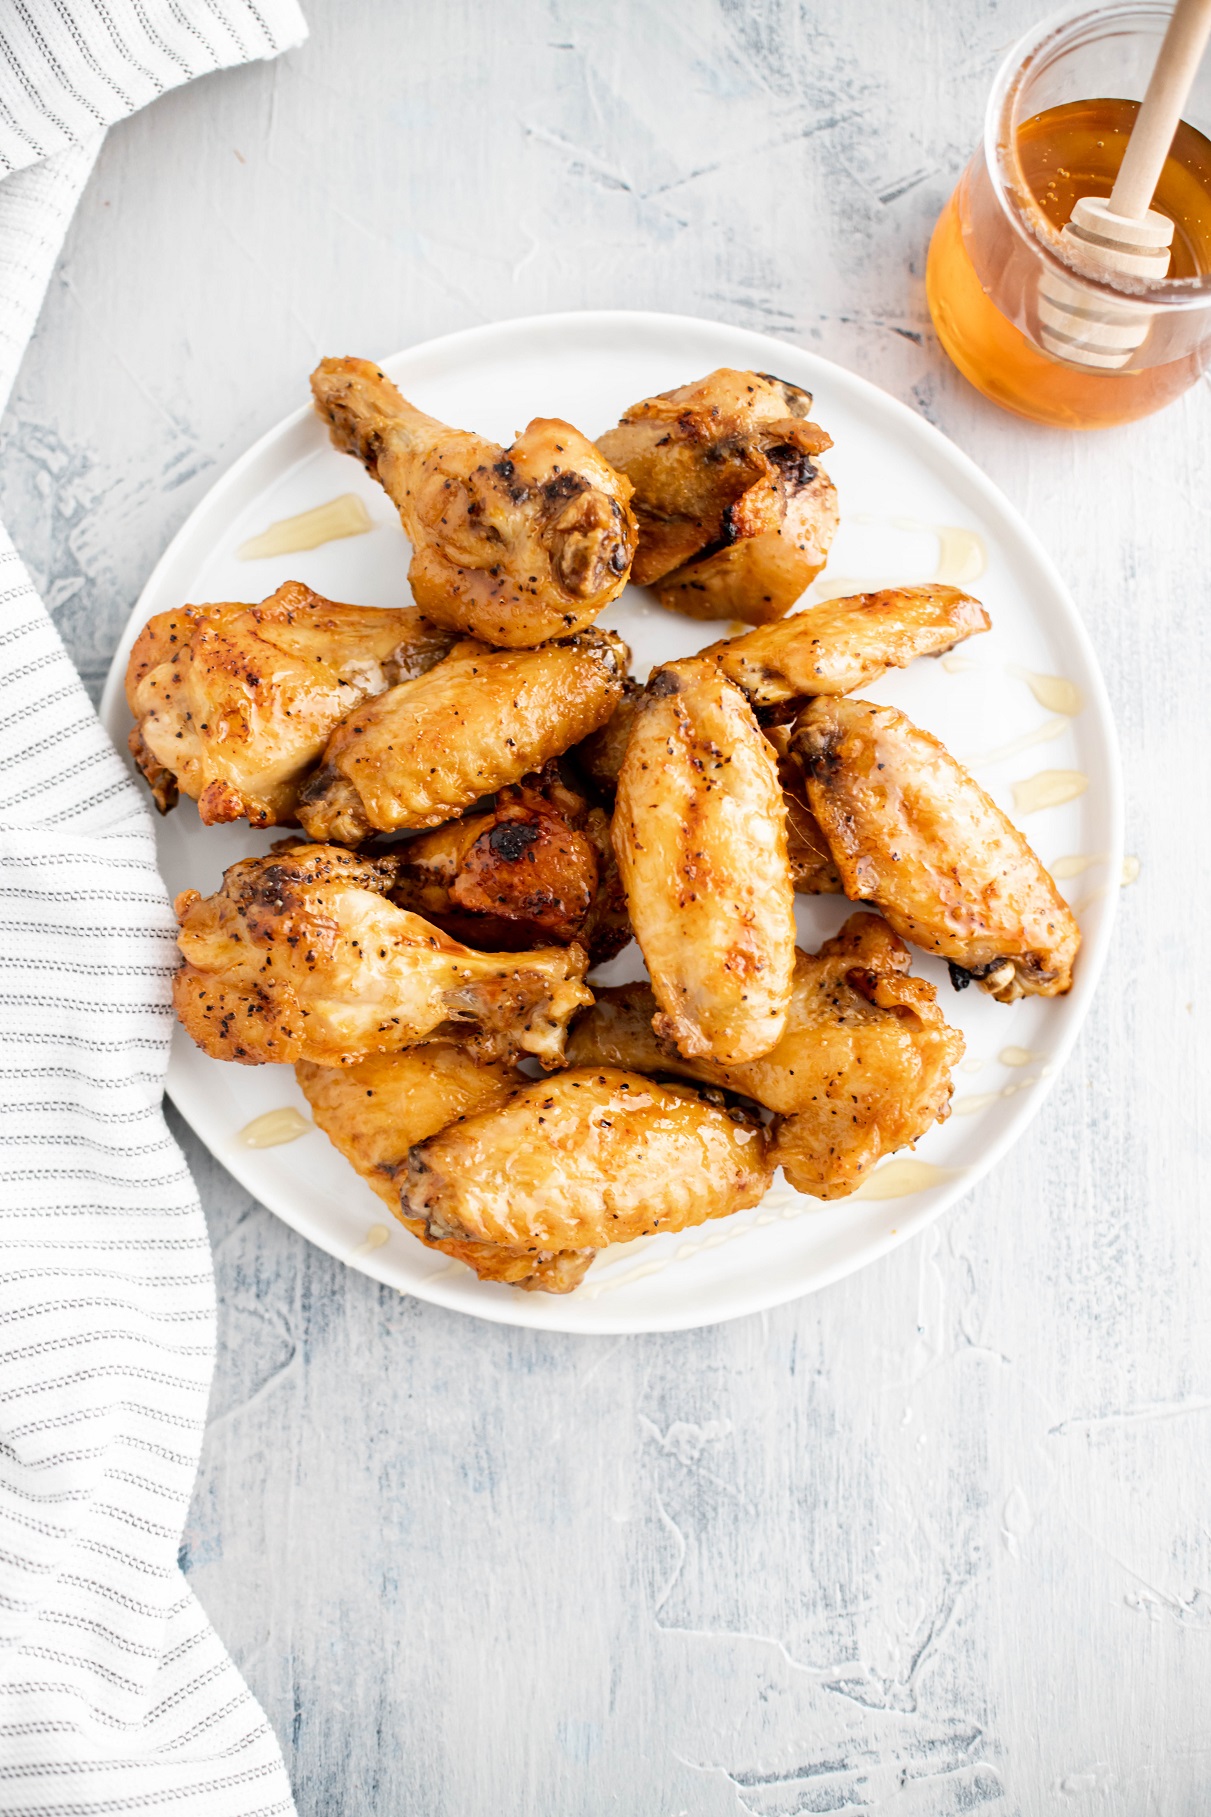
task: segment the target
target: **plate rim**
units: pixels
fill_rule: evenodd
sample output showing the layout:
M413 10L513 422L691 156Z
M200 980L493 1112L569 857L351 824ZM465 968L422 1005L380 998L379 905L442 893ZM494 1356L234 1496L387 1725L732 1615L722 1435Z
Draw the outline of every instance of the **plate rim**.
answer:
M772 1309L821 1290L875 1262L918 1235L961 1202L992 1173L1038 1115L1069 1060L1098 988L1114 933L1119 893L1112 885L1106 913L1084 941L1069 1025L1056 1043L1050 1068L976 1165L939 1190L936 1202L897 1218L897 1227L869 1240L860 1252L822 1266L810 1281L772 1282L721 1310L672 1309L654 1314L614 1314L580 1302L575 1324L560 1316L565 1296L512 1293L469 1305L440 1291L442 1274L403 1285L387 1272L377 1253L351 1254L269 1204L264 1208L307 1241L373 1280L445 1310L495 1323L587 1337L633 1335L704 1328ZM424 357L446 358L460 349L567 326L588 334L606 329L723 331L788 353L827 374L828 384L890 417L976 492L990 516L1039 567L1064 608L1065 628L1082 656L1107 761L1100 781L1111 829L1108 865L1115 880L1121 868L1124 833L1123 778L1117 728L1093 639L1055 562L1019 509L968 453L929 420L867 378L794 341L717 318L653 310L603 309L545 312L479 324L415 343L379 360L386 369ZM107 730L124 704L124 678L129 649L149 614L143 606L195 544L205 544L213 520L256 461L312 418L312 405L306 402L271 425L217 476L165 546L131 608L111 661L97 711ZM241 1155L218 1152L174 1087L176 1046L182 1032L176 1029L165 1082L165 1093L204 1146L259 1205L262 1185L244 1174Z

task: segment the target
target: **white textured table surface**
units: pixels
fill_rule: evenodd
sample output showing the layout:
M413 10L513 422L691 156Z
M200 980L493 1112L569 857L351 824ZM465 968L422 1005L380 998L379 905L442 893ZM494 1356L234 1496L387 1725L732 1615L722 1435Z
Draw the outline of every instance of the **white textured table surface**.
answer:
M1117 944L1084 1040L1028 1137L988 1183L923 1238L835 1288L762 1318L673 1337L582 1341L477 1324L395 1296L311 1249L246 1196L178 1125L212 1223L222 1313L212 1421L185 1546L191 1579L280 1733L305 1815L767 1817L862 1808L897 1817L1201 1814L1211 1807L1211 1329L1204 1156L1211 1141L1204 933L1211 882L1205 726L1211 698L1211 409L1205 388L1145 425L1087 438L1027 427L987 407L947 366L929 329L921 279L929 226L975 139L993 68L1039 0L901 9L884 0L705 0L593 7L554 0L396 7L383 0L310 0L311 42L279 62L196 83L112 132L81 209L4 427L0 506L95 693L130 605L169 536L223 466L297 401L319 352L375 353L500 316L588 305L665 308L721 317L815 347L913 404L973 455L1024 511L1067 574L1099 649L1121 729L1138 882L1123 895Z

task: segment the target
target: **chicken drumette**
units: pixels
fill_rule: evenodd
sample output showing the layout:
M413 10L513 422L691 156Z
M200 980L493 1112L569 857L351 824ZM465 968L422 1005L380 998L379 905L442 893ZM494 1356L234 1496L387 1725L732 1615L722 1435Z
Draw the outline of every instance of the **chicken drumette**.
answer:
M438 621L495 645L513 648L532 645L584 628L620 593L628 577L638 534L628 502L632 487L575 428L559 419L535 419L507 450L471 432L454 429L412 406L371 361L329 357L316 368L311 381L316 407L328 423L335 446L358 457L395 503L413 551L409 577L416 603Z
M478 946L509 950L577 940L596 963L614 956L632 938L610 840L608 815L562 778L554 762L540 774L498 793L492 808L421 835L398 848L399 872L391 897L399 905L422 914L452 936Z

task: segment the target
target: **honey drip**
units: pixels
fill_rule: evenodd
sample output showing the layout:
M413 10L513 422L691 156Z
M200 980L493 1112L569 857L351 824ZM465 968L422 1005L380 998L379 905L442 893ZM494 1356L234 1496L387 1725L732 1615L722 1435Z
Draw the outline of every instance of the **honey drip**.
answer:
M1048 867L1053 878L1059 880L1071 879L1081 875L1090 868L1105 861L1105 855L1072 854L1059 857Z
M289 1143L310 1132L315 1126L293 1106L285 1106L265 1113L252 1120L239 1131L237 1140L247 1148L262 1149Z
M987 552L985 542L979 532L963 526L933 524L909 517L881 519L870 514L853 514L848 521L858 524L890 523L893 528L909 532L927 532L937 537L938 551L934 568L924 581L966 588L974 583L987 568ZM876 591L903 582L825 574L818 577L812 588L812 604ZM957 671L961 667L975 667L968 658L944 659L944 666Z
M1083 771L1057 770L1044 770L1027 779L1013 784L1013 797L1016 810L1024 815L1064 804L1081 796L1088 787L1089 778Z
M885 1200L907 1196L941 1184L953 1177L955 1171L913 1159L895 1159L877 1168L856 1190L851 1197L868 1200Z
M959 1097L952 1102L952 1113L957 1116L975 1115L987 1109L1000 1100L1008 1098L1040 1081L1041 1074L1010 1083L996 1091ZM1009 1064L1025 1064L1034 1056L1027 1055L1027 1061L1014 1061ZM1019 1049L1006 1051L1025 1052Z
M987 553L983 538L976 532L959 526L935 526L939 544L939 554L934 576L935 582L968 588L984 573L987 565Z
M240 560L266 559L310 550L331 541L367 533L375 526L361 497L351 493L342 495L305 512L271 524L266 530L242 544L236 552Z
M1015 677L1026 682L1040 704L1051 713L1074 718L1084 710L1084 698L1076 685L1064 677L1030 671L1014 666L1009 670Z
M1025 734L991 751L966 760L970 768L988 766L1020 755L1035 745L1053 740L1063 734L1069 723L1066 717L1057 716L1045 722L1033 731Z
M865 593L877 591L891 583L873 578L857 578L840 575L832 576L825 574L818 578L811 588L810 604L819 604L838 599L850 598Z
M363 1241L350 1254L355 1257L372 1253L385 1245L391 1236L391 1228L384 1224L376 1223L369 1228Z

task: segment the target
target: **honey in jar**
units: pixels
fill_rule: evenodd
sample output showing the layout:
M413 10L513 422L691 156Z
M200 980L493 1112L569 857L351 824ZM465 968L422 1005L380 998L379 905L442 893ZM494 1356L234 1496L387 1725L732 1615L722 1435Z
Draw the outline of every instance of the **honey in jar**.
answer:
M1037 289L1028 266L1041 268L1047 250L1054 260L1060 232L1080 196L1107 197L1112 190L1139 104L1128 99L1094 98L1065 103L1034 114L1014 129L1013 157L1006 161L1014 193L1002 199L974 160L938 221L931 243L927 271L928 302L941 341L958 368L979 389L1001 405L1037 420L1074 427L1097 427L1131 420L1156 410L1187 389L1205 367L1211 322L1203 308L1195 335L1174 334L1167 319L1155 321L1147 340L1125 370L1106 372L1056 359L1033 339ZM1165 164L1153 205L1176 224L1166 288L1178 296L1211 271L1211 140L1183 121ZM1034 245L1020 243L1021 223L1034 226ZM1192 311L1178 309L1178 329L1190 329ZM1020 210L1016 224L1006 210Z
M1084 428L1124 423L1157 410L1194 384L1211 367L1211 56L1203 56L1181 106L1181 119L1153 203L1175 225L1170 272L1161 279L1132 278L1077 262L1062 235L1077 200L1109 197L1173 14L1172 0L1081 0L1069 11L1040 21L1011 48L995 76L986 109L983 138L936 226L929 254L926 290L940 341L965 376L988 397L1010 410L1045 423ZM1122 364L1081 363L1081 346L1057 344L1054 297L1061 293L1074 317L1109 327L1125 356ZM1040 324L1040 298L1049 326Z

